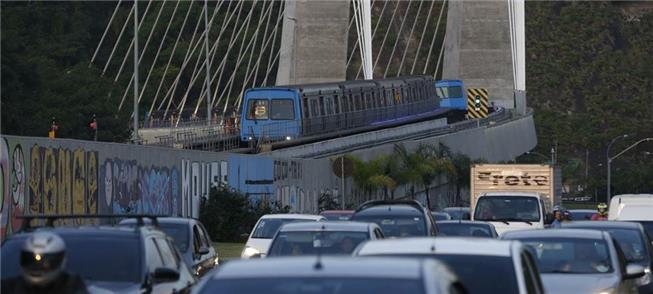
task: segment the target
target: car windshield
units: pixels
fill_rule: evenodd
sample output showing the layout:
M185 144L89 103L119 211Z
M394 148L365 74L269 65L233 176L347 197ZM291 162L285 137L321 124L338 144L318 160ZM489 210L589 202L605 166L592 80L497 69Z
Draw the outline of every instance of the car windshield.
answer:
M261 219L255 228L252 234L251 238L270 239L272 238L283 224L294 222L309 222L314 220L300 219L279 219L269 218L267 219Z
M119 238L113 236L81 235L72 236L62 235L66 246L66 255L65 270L70 273L80 274L87 281L140 283L141 278L140 243L137 237ZM25 238L9 239L2 246L1 254L2 272L2 279L16 276L20 274L19 262L20 252Z
M272 99L270 102L271 106L270 107L270 118L273 120L292 120L295 118L294 113L294 105L293 100L289 99Z
M618 243L624 254L626 259L631 262L643 262L647 263L650 259L649 257L648 246L645 245L644 236L639 233L641 231L634 229L601 228L601 229L609 232ZM594 229L597 227L584 227L587 229ZM575 226L574 227L580 228L583 226Z
M445 212L449 214L453 220L459 220L464 218L465 214L467 214L467 220L469 217L469 210L455 209L445 209Z
M533 197L509 196L487 196L479 198L474 214L474 219L484 221L523 221L536 222L540 220L539 206L538 199Z
M305 231L301 232L279 232L272 244L267 256L313 255L315 254L350 255L356 247L358 245L369 238L367 233L363 232L327 231L322 232L316 231Z
M421 236L426 236L427 234L426 225L423 217L417 216L411 216L389 215L385 216L379 215L354 215L352 220L364 222L373 222L377 224L381 227L383 232L386 237L398 237Z
M455 223L438 223L438 230L439 235L444 236L460 236L481 237L485 237L489 238L494 236L493 235L488 225L475 224Z
M441 98L461 98L462 96L462 88L459 86L451 86L449 87L436 87L436 92L438 97Z
M417 279L405 279L381 277L377 278L363 277L288 277L280 278L277 277L273 278L257 278L255 282L250 279L215 279L208 282L200 292L201 293L242 294L257 294L261 293L274 294L353 294L366 293L385 294L406 293L417 294L425 292L422 282Z
M609 253L607 243L603 240L576 238L527 238L519 240L525 244L530 246L534 249L540 272L543 273L561 273L584 274L595 274L608 273L613 271L610 254Z
M450 220L451 218L449 214L440 212L432 212L432 214L433 218L437 221L438 220Z
M168 235L173 238L175 244L182 253L186 253L189 248L189 235L190 231L188 225L184 224L161 223L159 228L163 231Z
M639 221L639 222L644 228L648 235L649 239L653 242L653 221Z

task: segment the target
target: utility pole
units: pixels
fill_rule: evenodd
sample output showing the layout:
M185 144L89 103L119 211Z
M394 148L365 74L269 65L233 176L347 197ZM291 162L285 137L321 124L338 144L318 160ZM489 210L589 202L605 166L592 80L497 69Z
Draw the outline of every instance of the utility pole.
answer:
M134 21L134 58L134 90L133 113L133 129L132 142L136 144L140 141L138 130L139 117L138 112L138 97L139 93L138 86L138 27L138 17L137 0L134 0L134 13L133 17Z
M208 3L207 5L208 0L204 0L204 14L205 30L206 32L204 41L205 45L206 71L206 75L205 79L207 92L207 125L211 125L211 104L212 102L210 82L210 60L211 62L209 51L209 34L210 28L208 24Z

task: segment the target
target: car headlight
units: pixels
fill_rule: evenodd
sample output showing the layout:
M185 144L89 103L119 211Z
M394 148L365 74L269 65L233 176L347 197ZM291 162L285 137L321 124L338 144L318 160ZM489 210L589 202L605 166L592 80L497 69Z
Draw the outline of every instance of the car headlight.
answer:
M219 265L219 258L217 255L214 259L214 264L215 266Z
M261 252L256 249L251 247L245 247L241 254L241 258L249 258L257 254L261 254L259 253Z
M651 276L653 275L650 268L645 268L645 272L644 276L643 276L638 279L637 278L636 284L639 286L647 285L652 282L652 278Z
M616 289L614 288L609 288L607 289L602 290L598 292L596 293L598 294L614 294L616 293Z

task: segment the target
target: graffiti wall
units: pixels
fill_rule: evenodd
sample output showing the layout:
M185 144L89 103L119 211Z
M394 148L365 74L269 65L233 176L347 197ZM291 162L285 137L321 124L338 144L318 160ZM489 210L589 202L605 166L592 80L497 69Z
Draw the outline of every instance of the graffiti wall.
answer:
M274 159L267 156L205 152L133 145L72 140L8 136L2 136L0 147L0 199L1 239L20 229L22 224L19 216L26 214L156 214L187 217L199 217L201 197L207 197L212 185L225 184L240 191L253 201L275 200L291 207L294 212L317 213L317 199L321 193L338 194L338 180L334 183L328 160L300 160Z

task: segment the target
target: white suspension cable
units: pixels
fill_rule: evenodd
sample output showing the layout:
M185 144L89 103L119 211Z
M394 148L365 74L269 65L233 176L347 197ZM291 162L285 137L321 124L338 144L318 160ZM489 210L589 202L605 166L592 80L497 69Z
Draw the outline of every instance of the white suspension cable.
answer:
M192 2L189 2L188 10L187 11L185 17L178 35L173 46L173 48L165 68L160 82L157 88L157 90L154 96L153 102L150 108L149 112L152 113L155 103L158 99L159 94L162 86L164 82L169 68L172 60L176 51L181 36L183 32L187 22L189 16L192 9ZM161 108L161 104L158 109L159 111Z
M100 48L104 41L106 36L117 13L122 2L122 0L118 0L118 2L112 14L103 34L99 42L89 63L88 67L90 68L96 57L98 53Z
M435 70L433 74L433 77L434 79L437 78L437 73L439 69L440 63L443 57L444 48L445 48L444 44L441 44L440 49L440 53L439 53L437 61ZM445 35L446 37L446 33L445 31Z
M271 71L273 64L274 66L274 61L271 62L274 49L276 44L277 38L277 34L278 30L277 29L279 25L280 21L277 21L277 24L274 29L272 40L272 44L270 47L270 52L268 55L268 61L265 75L263 81L261 85L266 87L267 83L269 74ZM285 12L285 6L283 1L280 1L279 12L278 20L282 18ZM278 49L276 54L275 61L278 56L280 51L279 51Z
M399 69L396 76L398 77L401 74L403 67L404 62L413 37L414 30L418 21L421 10L423 5L423 1L420 1L416 15L412 26L409 35L409 37L404 50L400 64Z
M262 54L265 50L268 43L267 42L271 36L268 33L269 24L272 17L272 13L274 9L274 4L273 2L272 7L272 8L266 16L266 23L265 27L263 31L263 35L264 35L261 41L261 48L260 46L258 57L253 69L254 75L252 83L252 87L255 87L256 81L258 77L258 74L260 62ZM249 83L249 78L245 81L244 85L250 84Z
M131 42L124 57L122 62L115 79L114 80L116 83L123 69L127 59L130 57L130 53L134 45L134 38L132 38ZM153 0L149 0L148 5L147 5L142 17L139 21L139 24L137 32L140 33L140 30L142 27L150 7L151 7L152 1Z
M179 6L180 1L177 1L174 8L167 25L159 46L156 53L147 75L146 79L139 95L138 101L140 102L150 79L152 73L158 60L159 55L162 49L168 34L170 28ZM152 109L156 100L152 100L152 105L146 115L145 120L149 120L150 118Z
M431 15L435 1L431 1L431 5L426 19L426 23L424 27L420 36L420 41L418 46L416 55L413 61L413 62L410 73L412 76L417 62L419 58L419 53L420 53L423 41L425 38L424 36L427 28L430 22Z
M400 1L395 3L395 8L393 11L392 15L391 20L384 35L382 42L374 62L373 68L375 69L385 46L385 44L388 34L392 27L399 5ZM358 79L358 75L357 74L356 79Z
M395 43L392 50L385 69L383 76L383 78L386 78L388 70L389 69L393 59L396 48L402 34L403 28L406 21L406 18L410 9L412 2L408 2L400 27L399 32L396 38Z
M122 27L118 37L113 47L109 57L103 69L101 76L104 76L115 52L126 29L127 25L130 21L132 15L134 11L134 7L133 5Z
M152 36L155 30L162 12L166 2L164 1L163 1L156 18L151 31L150 32L147 39L142 51L141 52L138 59L138 64L140 67L140 63L146 51ZM119 105L118 110L120 110L127 95L128 91L131 87L132 84L134 80L134 73L132 73L130 80L130 81L124 92L123 96ZM118 75L114 81L115 83L120 73L119 71ZM140 97L138 100L139 100L140 103ZM140 30L140 25L139 28Z
M442 15L445 7L447 3L447 0L443 0L439 16L436 24L436 28L433 35L433 38L429 47L429 50L427 55L427 59L424 65L424 68L422 74L426 74L426 70L427 70L431 55L433 47L434 44L437 36Z
M349 68L350 62L352 61L353 57L354 56L359 45L359 39L357 38L352 50L348 55L349 56L345 68ZM375 33L381 18L382 17L385 10L386 6L389 1L383 1L384 3L382 10L380 14L379 19L376 24L372 35L373 37ZM373 0L371 6L373 7L377 0ZM353 22L355 18L352 18L350 22L350 27ZM347 33L348 35L350 29L351 28L348 28ZM356 0L352 0L352 2L358 1ZM362 67L362 62L361 64L361 69Z

